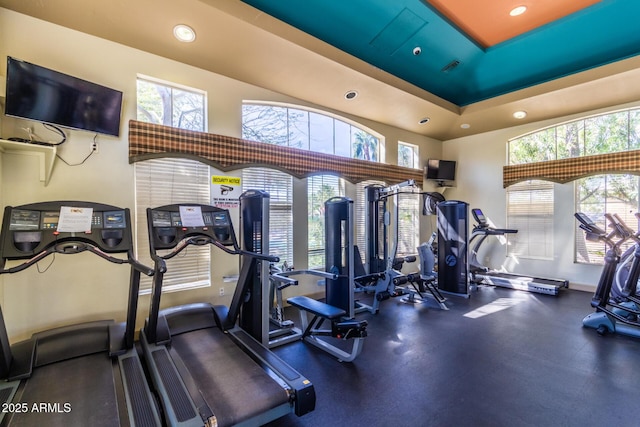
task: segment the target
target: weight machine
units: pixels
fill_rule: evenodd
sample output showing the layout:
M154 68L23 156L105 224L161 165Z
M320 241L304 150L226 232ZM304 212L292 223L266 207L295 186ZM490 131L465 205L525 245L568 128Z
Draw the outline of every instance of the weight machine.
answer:
M397 257L399 225L398 216L398 200L405 187L417 188L414 180L408 180L392 186L386 187L375 185L366 187L366 215L367 223L365 231L366 249L366 268L363 275L359 275L355 280L359 290L374 294L372 306L360 305L374 314L379 311L380 301L408 294L407 302L416 302L415 296L419 295L422 301L427 291L442 309L447 309L444 298L435 286L435 277L432 273L434 265L423 258L421 267L423 274L415 273L404 275L401 270L405 262L416 262L416 256ZM432 250L427 246L420 250L421 258L427 257L426 251ZM412 288L400 286L410 283ZM389 239L391 232L395 239ZM392 203L392 209L388 206Z
M293 321L285 319L282 290L292 285L298 285L295 280L282 280L272 274L284 272L283 270L264 260L257 260L250 268L249 276L251 281L250 291L254 297L251 305L245 304L241 313L240 320L241 326L266 347L271 348L298 340L302 337L302 331L294 325ZM270 254L269 229L270 222L269 213L270 197L267 192L258 190L247 190L239 197L240 209L240 239L241 249L264 254Z
M325 303L305 296L297 296L286 299L288 303L298 309L300 316L300 322L303 330L302 337L304 341L325 351L342 361L351 362L361 353L364 339L367 335L367 322L354 320L356 304L354 297L354 256L353 233L353 200L342 197L335 197L325 202L325 271L309 270L294 270L271 274L272 279L279 283L297 284L296 280L290 276L311 275L322 277L325 281ZM350 351L343 349L344 345L338 346L331 341L332 339L353 340ZM331 328L323 328L323 324L328 321Z

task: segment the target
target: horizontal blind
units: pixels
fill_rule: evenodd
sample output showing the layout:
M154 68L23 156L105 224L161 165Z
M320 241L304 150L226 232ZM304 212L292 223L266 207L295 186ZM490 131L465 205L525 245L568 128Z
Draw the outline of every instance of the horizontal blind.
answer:
M266 168L244 168L242 175L242 181L243 191L252 190L262 190L267 192L270 197L269 220L269 251L271 255L278 256L281 262L286 261L289 266L293 265L293 181L292 176L277 170Z
M325 264L325 252L324 247L325 243L324 234L325 225L324 216L324 203L332 197L344 196L344 192L340 184L340 180L337 176L331 175L315 175L307 178L308 205L308 268L324 268Z
M136 197L136 247L138 259L144 264L153 265L149 251L149 239L147 225L146 209L177 203L210 204L210 175L209 166L194 160L178 158L162 158L138 162L134 165ZM190 246L179 255L167 261L167 272L164 276L163 291L172 291L206 286L210 286L210 271L211 263L209 246L202 247ZM151 288L151 278L143 276L141 283L141 293L149 293Z
M515 184L507 188L507 224L508 228L519 230L514 234L507 234L507 254L520 257L547 259L553 259L553 221L554 209L553 182L534 180Z
M358 246L363 263L365 262L366 242L366 228L368 219L367 216L367 206L366 208L367 201L365 188L374 185L387 186L383 181L371 180L361 182L356 185L356 197L354 209L355 221L355 231L356 235L355 237L356 245Z
M401 193L398 194L398 243L397 256L404 256L417 253L417 247L419 243L419 229L420 193Z

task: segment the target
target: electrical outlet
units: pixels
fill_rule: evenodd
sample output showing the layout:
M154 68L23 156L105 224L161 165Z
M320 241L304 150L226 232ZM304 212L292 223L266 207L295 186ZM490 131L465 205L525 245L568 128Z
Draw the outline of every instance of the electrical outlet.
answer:
M220 296L224 296L225 294L225 288L223 287L222 286L219 290L219 294Z
M95 140L92 144L92 151L93 153L97 153L98 151L98 142L96 141Z

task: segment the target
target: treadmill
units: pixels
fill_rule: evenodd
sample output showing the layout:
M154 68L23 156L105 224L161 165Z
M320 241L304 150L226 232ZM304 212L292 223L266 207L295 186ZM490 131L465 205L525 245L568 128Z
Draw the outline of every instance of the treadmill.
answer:
M93 321L65 326L33 334L30 339L10 345L5 322L0 309L0 378L6 381L0 384L0 423L4 426L33 426L40 425L65 427L85 425L98 426L160 426L161 420L134 345L135 318L137 309L140 273L153 274L153 270L137 262L133 256L130 210L104 204L76 201L52 201L5 208L0 237L0 274L17 274L48 258L53 263L56 257L90 252L111 263L129 265L131 273L129 286L127 318L125 322L117 323L112 320ZM116 291L120 285L114 282L113 287ZM13 285L5 280L5 286ZM59 298L69 297L63 294Z
M488 236L496 236L517 233L517 229L500 229L492 227L489 225L481 209L472 209L471 211L476 223L473 228L469 244L471 248L471 253L469 259L469 267L471 275L471 281L477 284L484 284L556 296L562 288L568 288L568 281L563 279L532 277L531 276L508 273L490 269L478 261L478 251L481 245ZM475 246L472 244L476 240Z
M251 299L262 296L251 290L251 271L255 272L257 259L276 263L278 258L240 249L228 210L202 204L173 204L147 210L150 250L155 266L149 315L141 332L140 339L149 371L164 412L167 424L174 426L253 426L262 425L293 412L300 417L315 408L315 391L310 381L304 377L237 325L243 304L252 304ZM225 253L240 256L242 261L236 288L230 306L215 306L207 302L187 304L160 310L164 272L168 271L167 261L176 256L189 256L187 248L191 246L211 245Z

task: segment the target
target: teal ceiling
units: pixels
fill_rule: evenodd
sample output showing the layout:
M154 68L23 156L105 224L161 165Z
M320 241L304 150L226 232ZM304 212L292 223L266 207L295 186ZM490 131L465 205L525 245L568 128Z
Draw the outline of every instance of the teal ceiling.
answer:
M459 106L463 106L640 54L640 0L606 0L497 45L485 49L478 45L453 25L426 2L418 0L242 0L250 5L378 68ZM421 54L416 56L412 52L417 45L421 48ZM455 61L460 62L456 67L446 68Z

